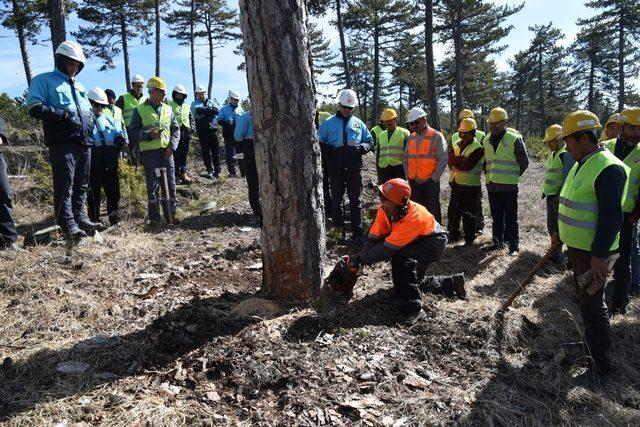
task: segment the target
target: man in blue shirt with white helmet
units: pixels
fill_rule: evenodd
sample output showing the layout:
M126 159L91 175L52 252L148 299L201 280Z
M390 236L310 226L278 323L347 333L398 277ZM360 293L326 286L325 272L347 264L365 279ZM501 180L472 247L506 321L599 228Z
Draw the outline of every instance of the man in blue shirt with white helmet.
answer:
M229 96L228 103L221 108L218 114L217 119L218 124L222 127L227 166L230 177L235 177L236 175L234 154L238 154L238 161L241 177L245 177L245 166L242 154L242 144L234 141L234 132L237 119L245 112L239 104L240 100L240 94L235 91L230 91Z
M255 156L254 139L254 135L252 122L250 112L246 112L237 119L234 134L235 141L241 143L244 156L246 177L248 189L248 194L250 205L255 216L259 223L262 224L262 217L259 193L259 182Z
M29 115L43 121L44 143L48 145L53 178L55 215L57 224L61 227L68 239L77 239L87 236L86 232L100 228L101 224L90 221L86 209L86 203L91 157L92 136L94 121L86 90L75 78L84 66L86 59L81 47L73 41L64 41L55 50L55 70L37 75L31 82L28 93L27 104Z

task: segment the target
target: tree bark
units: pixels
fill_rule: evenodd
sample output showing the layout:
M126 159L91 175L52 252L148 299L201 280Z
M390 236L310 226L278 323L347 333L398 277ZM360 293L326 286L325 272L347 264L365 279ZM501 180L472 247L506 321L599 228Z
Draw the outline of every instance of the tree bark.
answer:
M24 27L22 22L16 22L16 33L18 38L26 80L28 85L30 85L32 75L31 71L29 55L24 32ZM19 16L22 12L18 4L17 0L12 0L13 14L15 16Z
M594 111L594 97L595 75L595 53L589 53L590 59L589 82L588 97L588 104L587 109L590 111Z
M462 84L462 36L460 27L461 25L460 19L461 11L456 11L456 16L454 16L453 25L454 56L455 102L455 116L457 117L464 107Z
M619 16L618 39L618 86L619 84L618 93L618 107L617 111L621 111L624 109L625 101L625 77L624 73L625 51L625 31L624 20L625 14L624 5L624 1L619 2L620 6Z
M214 57L214 45L213 36L211 30L211 21L207 21L210 23L207 27L208 42L209 54L209 72L208 89L208 93L211 97L213 81Z
M433 47L433 0L424 0L425 10L425 49L428 99L429 109L429 122L430 126L438 130L441 129L439 117L435 76L435 69Z
M195 57L195 49L194 45L195 41L195 27L195 0L191 0L190 7L190 37L189 41L190 47L190 60L192 79L192 83L193 91L195 94L196 86L196 80Z
M379 94L380 66L380 57L379 34L379 27L376 26L374 29L374 36L373 45L374 49L373 62L373 83L372 106L372 116L371 118L373 124L378 121Z
M55 51L60 43L66 40L65 13L65 0L49 0L49 19L52 47L55 57Z
M545 93L544 95L543 67L543 63L542 46L540 46L538 52L538 79L539 103L540 117L540 133L543 134L545 130L546 118Z
M345 82L345 87L348 88L352 87L348 57L345 40L343 22L342 23L341 4L341 0L336 0L336 5L337 27L339 34L343 66L343 70Z
M261 235L263 268L262 290L267 297L294 302L307 300L317 295L322 279L322 266L325 254L324 210L321 187L320 151L314 124L315 104L309 58L306 5L304 0L291 0L287 2L274 2L267 0L239 0L239 6L247 69L249 93L252 103L251 113L256 135L255 145L263 215L263 226Z
M123 51L124 67L126 86L128 92L131 90L131 83L130 68L128 46L128 39L127 20L126 12L123 7L120 11L120 27L122 47Z
M155 0L155 75L160 77L160 51L161 36L160 5L160 0Z

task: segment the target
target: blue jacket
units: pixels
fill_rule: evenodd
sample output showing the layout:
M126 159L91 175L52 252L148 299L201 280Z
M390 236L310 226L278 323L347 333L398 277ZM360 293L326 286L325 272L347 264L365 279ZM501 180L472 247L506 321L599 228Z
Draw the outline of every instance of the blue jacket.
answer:
M206 99L204 102L197 99L191 103L191 112L194 119L197 132L218 128L218 123L217 116L220 109L219 105L215 99Z
M254 134L252 122L250 112L247 112L240 116L237 120L234 133L234 139L239 142L248 139L254 139Z
M346 169L352 170L362 168L362 155L370 151L373 142L371 134L362 121L353 115L346 119L338 113L324 121L320 126L318 130L318 135L321 145L324 145L323 150L326 154L326 159L327 169L331 170Z
M84 86L57 69L53 71L40 74L32 79L27 98L27 106L29 115L43 121L44 137L45 144L49 145L64 144L74 144L91 145L94 122L90 104Z
M223 136L233 138L235 124L237 120L244 112L244 111L240 105L234 108L229 104L225 104L220 110L217 117L218 124L223 127Z
M94 149L104 146L115 147L121 148L125 143L126 132L122 127L121 123L117 122L111 115L103 113L96 118L92 136L93 144Z

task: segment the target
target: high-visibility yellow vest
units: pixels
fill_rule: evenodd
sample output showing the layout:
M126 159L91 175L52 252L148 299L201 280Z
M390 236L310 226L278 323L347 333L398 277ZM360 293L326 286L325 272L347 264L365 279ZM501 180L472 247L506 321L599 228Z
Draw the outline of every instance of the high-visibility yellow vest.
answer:
M320 111L318 114L318 126L319 126L326 120L331 117L331 114L328 112L324 111Z
M635 206L638 195L640 184L640 145L638 145L624 158L623 163L630 168L629 179L628 177L629 184L627 196L623 204L623 210L626 214L632 212ZM612 139L603 142L604 147L608 149L613 154L615 150L616 139Z
M424 135L414 132L409 138L406 149L407 153L407 176L409 180L417 179L421 180L425 180L431 177L437 166L437 147L441 140L442 134L432 128L428 127Z
M112 106L108 106L103 109L103 113L104 113L112 117L118 123L123 123L123 115L122 110L118 107L114 105L110 105Z
M403 164L403 157L405 142L410 135L410 132L406 129L397 126L390 139L388 131L383 131L378 134L377 145L378 168L385 168L391 166L398 166Z
M189 117L190 113L190 107L188 104L184 103L181 105L176 102L172 100L167 103L171 106L173 111L179 125L180 126L190 127Z
M137 106L142 104L147 98L143 95L138 99L129 93L123 95L124 106L123 107L122 112L126 127L130 126L131 118L134 110Z
M482 146L484 138L485 138L485 134L483 131L477 130L476 131L474 139L476 141ZM456 132L452 135L451 140L451 147L459 143L461 139L459 135L459 132Z
M376 138L380 132L384 132L384 128L383 130L380 125L376 125L371 129L371 133L376 135Z
M451 167L450 182L455 182L460 185L469 186L481 186L481 176L483 164L483 159L481 158L474 167L474 168L468 171L464 171ZM482 149L482 145L478 141L474 139L462 152L460 155L460 147L459 143L455 144L452 148L456 156L468 157L478 148Z
M595 189L596 179L605 168L612 165L617 165L623 168L628 177L629 168L606 149L593 154L578 170L579 163L576 162L569 173L560 194L558 220L560 240L570 247L590 251L595 235L598 218L598 202ZM619 232L610 248L610 251L617 250L619 242ZM620 203L625 200L629 181L627 178Z
M520 176L520 166L515 155L515 142L520 136L520 134L507 130L499 144L495 153L490 140L490 133L485 137L483 142L486 166L486 177L487 182L503 184L518 185Z
M544 181L542 185L542 191L544 195L550 196L558 194L562 187L563 183L563 163L560 155L567 152L566 145L554 152L552 152L548 155L546 163L546 171Z
M171 125L171 119L172 109L167 103L161 103L157 110L147 102L138 106L137 109L142 121L143 130L148 131L158 127L161 131L160 138L151 140L139 141L140 151L145 151L165 148L169 146L171 133L170 129Z

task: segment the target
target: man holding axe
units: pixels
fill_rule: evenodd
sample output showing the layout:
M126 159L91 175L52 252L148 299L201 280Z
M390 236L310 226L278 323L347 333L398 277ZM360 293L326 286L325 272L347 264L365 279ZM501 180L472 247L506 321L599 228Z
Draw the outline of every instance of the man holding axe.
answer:
M618 249L623 215L622 205L626 197L628 184L629 168L609 151L598 144L598 130L601 126L597 116L589 111L576 111L567 115L562 124L562 134L568 150L576 162L569 173L560 193L558 223L559 235L554 234L553 239L558 239L567 245L569 258L576 280L585 332L585 343L592 358L594 371L599 374L611 373L611 330L605 296L605 284Z
M130 141L134 146L139 143L139 148L145 173L148 198L148 206L149 226L154 227L159 225L160 221L159 204L162 190L162 206L168 223L172 222L175 216L176 204L176 191L174 159L173 154L177 148L180 140L180 127L171 106L164 102L166 86L163 80L159 77L152 77L147 83L149 98L137 106L133 112L129 129Z

